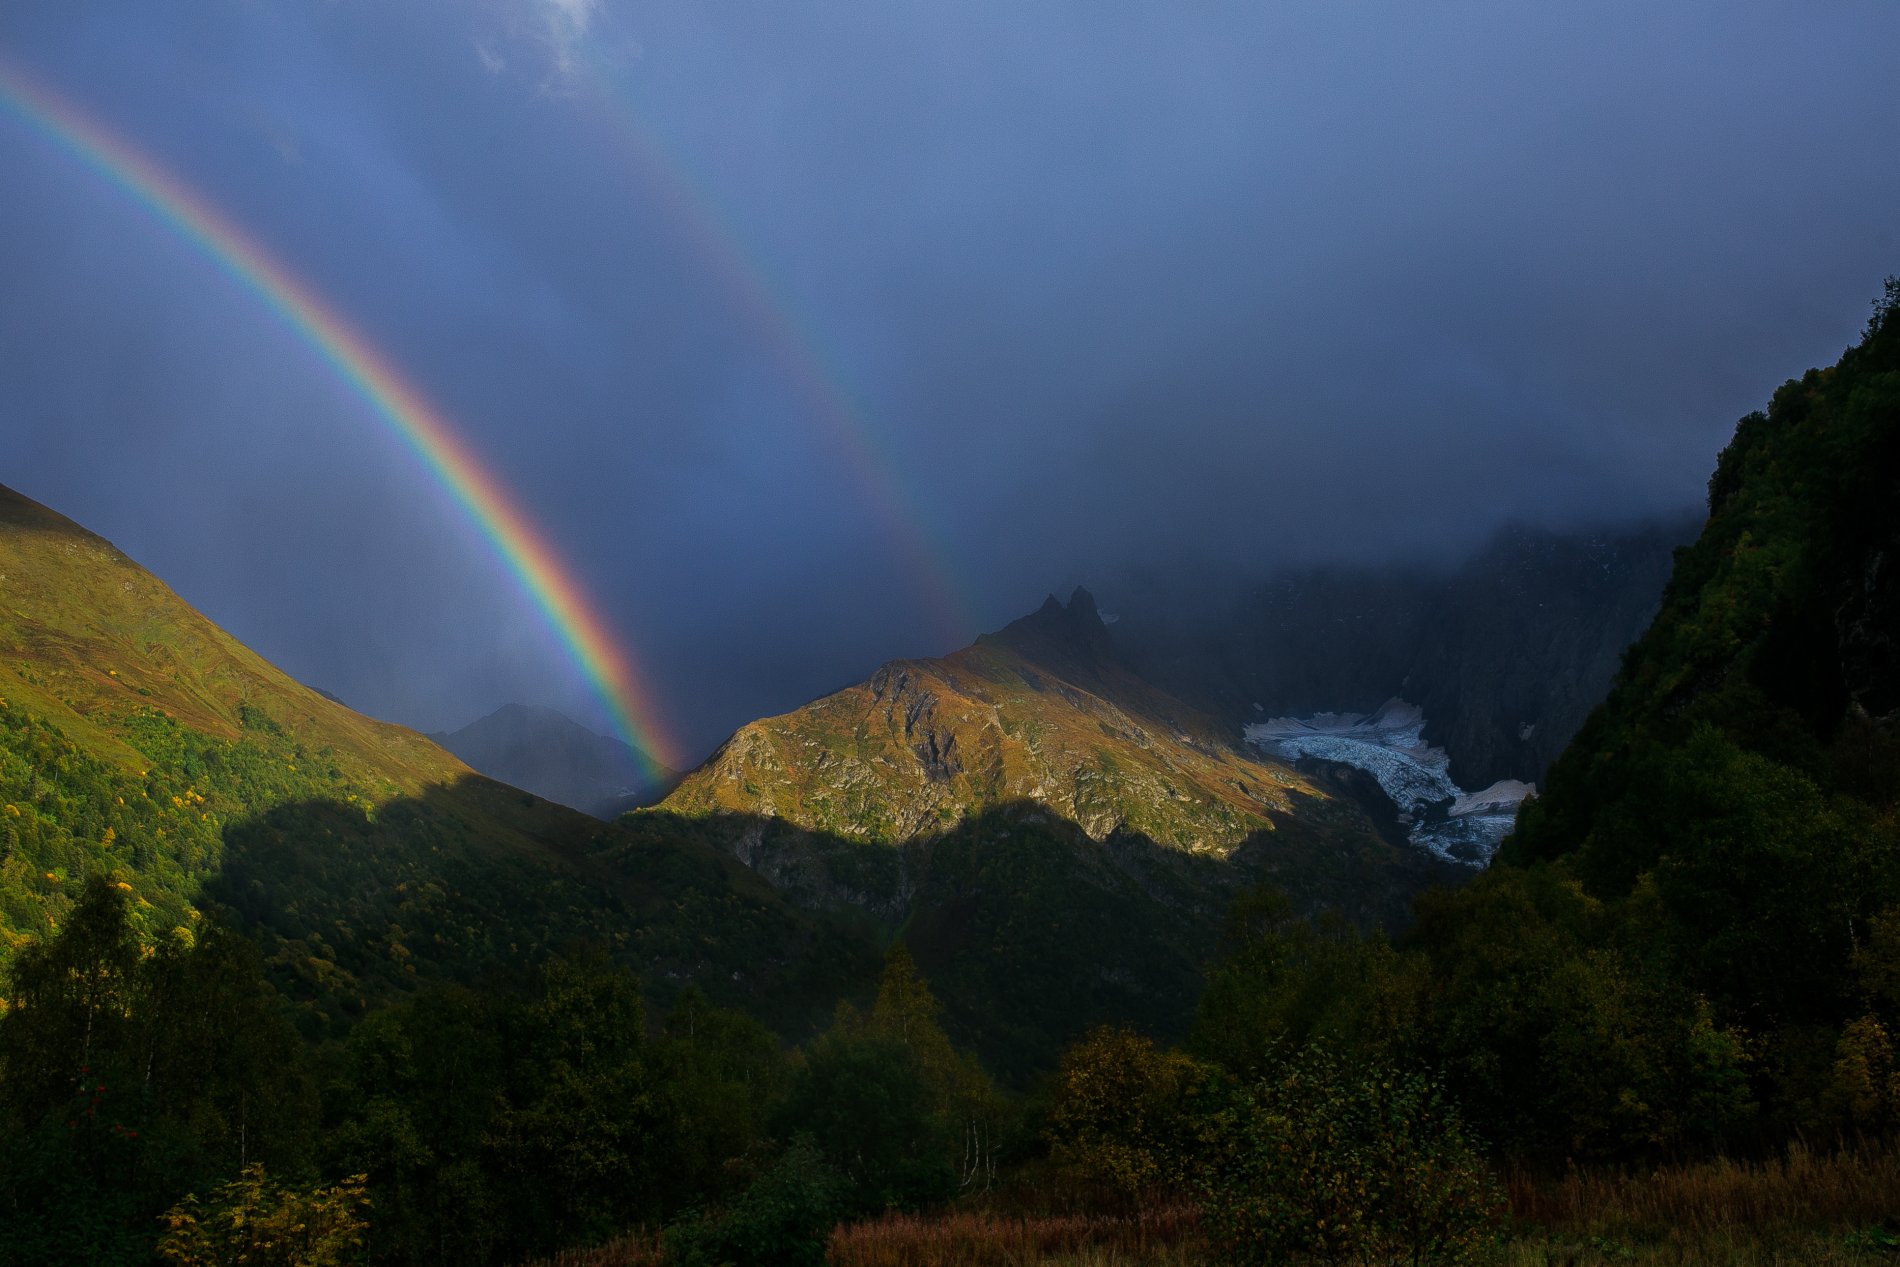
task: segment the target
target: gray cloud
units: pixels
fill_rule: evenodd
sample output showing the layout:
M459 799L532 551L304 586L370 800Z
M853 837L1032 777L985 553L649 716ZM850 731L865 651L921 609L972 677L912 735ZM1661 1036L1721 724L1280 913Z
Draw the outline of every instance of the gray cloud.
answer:
M1560 523L1643 514L1693 502L1731 425L1784 378L1839 355L1897 258L1900 111L1887 62L1900 14L1885 4L1654 6L1132 4L754 5L339 0L322 6L136 5L126 1L0 11L0 50L40 72L240 220L350 317L449 414L538 519L648 666L689 744L858 676L882 657L939 652L1067 583L1133 562L1241 574L1287 560L1459 549L1508 518ZM369 710L431 728L456 724L511 698L589 712L586 693L515 586L404 450L296 339L127 200L9 118L0 121L0 429L6 480L97 527L286 667ZM814 378L854 403L874 491L811 407ZM931 613L907 537L917 535L963 601L956 629Z

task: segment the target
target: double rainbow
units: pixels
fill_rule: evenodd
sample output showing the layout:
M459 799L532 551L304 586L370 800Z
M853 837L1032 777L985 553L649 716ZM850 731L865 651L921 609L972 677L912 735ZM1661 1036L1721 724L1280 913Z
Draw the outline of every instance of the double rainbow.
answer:
M23 70L0 59L0 104L128 195L267 306L290 331L311 347L371 408L469 517L533 602L600 699L617 730L655 774L678 763L677 750L659 722L653 694L577 580L518 505L436 408L315 292L199 194Z

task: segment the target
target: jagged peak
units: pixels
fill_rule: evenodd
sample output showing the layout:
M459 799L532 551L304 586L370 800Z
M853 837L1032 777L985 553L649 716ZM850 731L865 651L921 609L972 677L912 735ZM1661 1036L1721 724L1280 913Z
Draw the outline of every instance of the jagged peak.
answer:
M1090 592L1079 586L1074 589L1066 606L1051 593L1036 611L1013 622L998 632L980 637L979 643L999 644L1031 660L1053 667L1099 666L1117 659L1109 633Z

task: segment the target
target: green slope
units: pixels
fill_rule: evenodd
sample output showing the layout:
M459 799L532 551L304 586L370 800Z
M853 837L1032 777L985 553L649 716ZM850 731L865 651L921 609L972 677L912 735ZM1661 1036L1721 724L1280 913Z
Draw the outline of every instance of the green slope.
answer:
M1885 818L1900 787L1892 740L1900 709L1900 319L1893 306L1900 297L1890 282L1888 299L1861 342L1831 368L1813 370L1777 390L1768 410L1742 419L1710 482L1710 519L1696 544L1680 552L1660 613L1629 653L1609 695L1555 766L1510 851L1518 860L1573 855L1602 888L1624 888L1669 847L1661 832L1642 828L1646 799L1672 759L1697 741L1727 743L1807 783L1822 797L1845 796Z
M210 622L108 542L16 492L0 487L0 646L7 699L61 728L90 752L132 773L148 765L127 719L156 711L199 735L234 742L247 732L274 727L286 744L325 753L324 782L354 782L378 799L458 777L468 771L460 762L413 732L364 717L295 682Z
M435 979L466 978L577 938L600 940L636 962L660 988L700 978L715 997L766 1000L775 1016L795 1024L870 967L866 946L793 910L740 866L689 841L630 841L597 821L480 777L418 733L366 718L297 683L229 636L104 540L19 494L0 488L0 950L0 961L25 938L57 926L87 873L106 873L131 894L139 926L152 936L217 914L262 942L284 981L294 983L320 1020L340 1022L389 990Z
M1446 1071L1462 1102L1490 1139L1539 1162L1648 1157L1889 1133L1900 1119L1900 601L1900 285L1893 284L1861 344L1778 390L1767 410L1742 419L1710 482L1710 517L1697 542L1681 551L1657 619L1628 653L1611 692L1556 763L1489 872L1466 890L1423 901L1400 966L1359 994L1329 985L1337 1016L1311 1028L1343 1030L1378 997L1400 996L1412 1018L1367 1040ZM1257 999L1298 978L1263 953L1237 972ZM1224 1014L1223 1032L1244 1031Z

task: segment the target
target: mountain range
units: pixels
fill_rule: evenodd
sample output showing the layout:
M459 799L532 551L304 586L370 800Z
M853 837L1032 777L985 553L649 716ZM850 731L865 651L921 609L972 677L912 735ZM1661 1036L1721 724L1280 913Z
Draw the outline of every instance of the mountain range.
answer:
M797 1031L867 981L879 947L900 931L942 997L952 1031L1005 1073L1032 1070L1089 1025L1112 1019L1180 1033L1233 897L1269 881L1306 911L1337 910L1362 925L1402 926L1418 891L1467 879L1472 869L1419 846L1410 816L1378 778L1348 762L1284 757L1245 741L1241 725L1262 716L1242 694L1343 708L1388 681L1310 673L1304 693L1262 689L1291 674L1282 654L1251 668L1230 646L1227 679L1171 671L1155 626L1136 613L1111 626L1084 589L940 659L893 660L856 685L741 729L654 806L614 815L660 790L641 782L630 750L551 711L512 705L438 740L367 718L299 684L235 641L109 544L18 493L0 498L0 653L11 672L0 723L0 928L10 946L59 921L81 876L104 871L131 892L150 935L215 917L252 936L318 1026L337 1026L422 981L463 979L581 937L615 947L664 999L690 981ZM1538 595L1576 579L1539 581L1519 550L1516 606L1529 648L1491 650L1560 666L1586 641L1548 636L1577 622L1577 600L1540 626ZM1657 547L1543 545L1545 555L1594 561L1620 612L1643 607ZM1323 604L1299 618L1315 628L1332 620ZM1490 716L1467 695L1462 718Z
M1457 882L1465 871L1409 844L1370 780L1345 767L1303 773L1244 744L1241 735L1147 683L1122 661L1088 591L1079 590L942 659L891 661L863 681L786 714L745 725L658 805L621 820L636 832L690 824L700 838L745 863L805 910L871 918L902 935L944 1002L952 1030L997 1069L1019 1073L1102 1017L1117 1017L1162 1034L1183 1031L1226 909L1245 888L1271 881L1308 911L1337 910L1364 924L1403 922L1412 896L1434 882Z
M442 739L484 766L603 816L478 773L442 745L294 682L104 540L17 492L0 493L0 1259L42 1261L150 1260L151 1228L190 1229L215 1179L216 1225L247 1237L266 1174L355 1176L324 1195L374 1207L383 1261L518 1261L664 1222L669 1253L735 1262L699 1210L779 1210L792 1175L851 1187L864 1215L951 1199L1037 1128L1049 1146L1008 1180L1146 1189L1193 1168L1215 1222L1228 1159L1265 1167L1251 1204L1324 1173L1317 1212L1371 1168L1402 1176L1393 1206L1458 1147L1474 1205L1499 1206L1476 1137L1535 1194L1550 1176L1703 1157L1768 1192L1807 1184L1804 1151L1773 1172L1736 1165L1811 1140L1851 1140L1879 1166L1900 1114L1900 279L1857 346L1742 419L1710 478L1706 519L1571 536L1514 529L1453 569L1312 569L1182 604L1130 586L1110 619L1081 588L944 657L896 660L797 710L748 723L655 803L618 813L633 752L550 711L512 706ZM817 1262L838 1211L822 1194L798 1243Z

